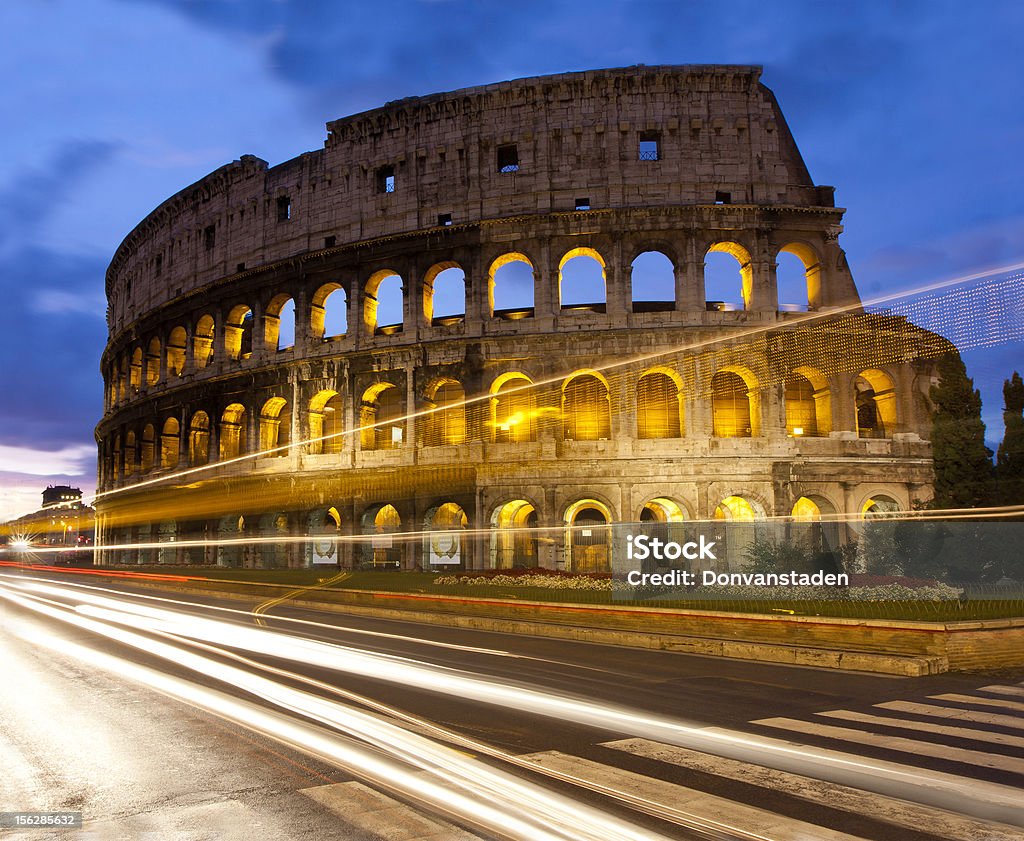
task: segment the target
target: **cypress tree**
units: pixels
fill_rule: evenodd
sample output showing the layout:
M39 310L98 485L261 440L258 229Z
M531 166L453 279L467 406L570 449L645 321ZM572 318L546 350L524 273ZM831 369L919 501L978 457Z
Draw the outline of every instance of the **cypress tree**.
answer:
M933 506L940 509L985 507L993 500L993 476L992 451L985 446L985 426L981 419L981 393L974 388L972 379L967 376L966 368L958 353L952 352L939 358L937 365L940 382L929 391L934 408L931 440L933 452L935 477L935 494Z
M1019 373L1015 371L1010 380L1004 381L1004 418L1005 430L1003 439L997 450L996 472L999 503L1007 505L1016 504L1024 504L1024 383Z

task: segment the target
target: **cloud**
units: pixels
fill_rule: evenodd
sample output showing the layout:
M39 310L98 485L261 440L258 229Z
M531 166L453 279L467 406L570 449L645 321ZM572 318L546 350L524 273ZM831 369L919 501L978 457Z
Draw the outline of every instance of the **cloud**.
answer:
M34 311L44 314L83 314L103 319L105 312L105 299L92 295L84 295L57 289L45 289L37 292L31 302L31 307Z
M4 472L26 474L38 476L72 476L93 472L96 456L95 446L81 445L69 446L58 450L50 451L28 447L11 446L0 444L0 467Z

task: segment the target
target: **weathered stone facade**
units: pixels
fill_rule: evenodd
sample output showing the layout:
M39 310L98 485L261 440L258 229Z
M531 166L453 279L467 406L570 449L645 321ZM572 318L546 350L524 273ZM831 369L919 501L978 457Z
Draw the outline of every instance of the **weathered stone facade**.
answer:
M518 540L515 533L609 520L790 516L802 498L822 513L859 513L873 505L903 508L930 495L927 392L940 339L899 319L863 314L839 240L843 210L833 207L832 188L813 185L773 96L752 66L627 68L527 79L397 102L329 124L325 147L272 168L252 155L227 165L164 202L124 239L107 272L110 339L102 360L107 412L97 428L100 462L98 513L103 543L176 544L105 554L106 562L153 560L258 565L393 559L406 567L453 555L450 541L435 546L429 532L469 526L456 555L467 566L527 564L592 569L608 562L574 537ZM663 253L674 266L674 301L639 302L631 294L631 267L638 254ZM603 302L563 304L562 268L575 255L598 260L606 282ZM731 253L740 264L742 308L706 300L703 270L708 252ZM781 311L774 276L780 251L800 257L807 280L807 312ZM526 262L533 270L533 306L495 309L501 266ZM465 313L436 319L431 310L435 279L453 267L464 271ZM377 324L377 292L397 274L404 301L401 325ZM407 542L332 543L336 536L426 531ZM259 548L258 537L325 535L325 551L303 542ZM344 329L330 336L324 313L341 296L347 302ZM281 347L281 317L289 301L295 306L295 344ZM186 546L191 539L246 539L246 545Z

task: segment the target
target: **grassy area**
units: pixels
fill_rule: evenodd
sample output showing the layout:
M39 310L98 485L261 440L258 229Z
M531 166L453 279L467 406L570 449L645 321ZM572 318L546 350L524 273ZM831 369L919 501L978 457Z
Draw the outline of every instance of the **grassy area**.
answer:
M716 600L690 601L668 600L632 601L613 599L610 591L559 589L540 587L479 585L437 585L435 573L358 571L330 585L329 590L348 591L375 591L474 598L617 607L641 607L736 612L740 613L945 622L956 621L1024 617L1024 599L983 599L960 601L934 601L930 600L887 602L818 600L810 601ZM132 571L199 576L235 586L241 583L301 587L317 585L338 574L334 568L273 570L172 567L131 567ZM317 598L330 599L330 592L321 592Z

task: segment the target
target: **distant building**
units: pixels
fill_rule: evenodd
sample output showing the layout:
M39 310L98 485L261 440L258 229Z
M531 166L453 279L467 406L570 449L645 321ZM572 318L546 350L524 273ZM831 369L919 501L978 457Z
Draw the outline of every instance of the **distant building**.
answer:
M80 489L64 485L49 486L42 492L43 500L42 509L59 508L69 508L77 505L81 505L82 493Z
M13 540L27 540L33 550L33 560L44 562L64 561L79 564L92 562L91 552L81 554L74 553L49 556L45 547L81 548L90 547L94 544L95 510L82 502L83 495L81 489L63 485L47 487L42 493L43 501L41 509L0 525L0 542L9 542Z

